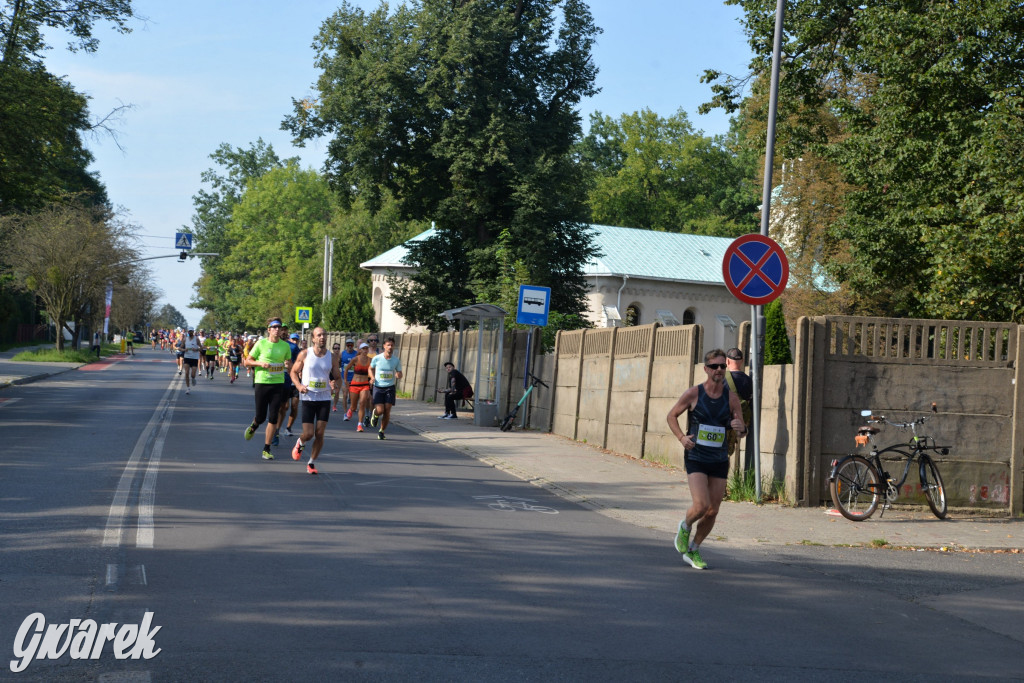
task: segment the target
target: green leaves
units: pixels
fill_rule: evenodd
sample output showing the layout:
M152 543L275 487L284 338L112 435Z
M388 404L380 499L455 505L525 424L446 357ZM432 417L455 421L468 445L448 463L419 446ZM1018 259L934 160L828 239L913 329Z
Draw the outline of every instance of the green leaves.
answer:
M594 181L589 196L592 222L602 224L668 231L734 236L745 233L755 224L758 193L755 185L756 171L750 157L737 155L726 147L725 141L708 138L695 131L682 109L667 120L647 109L615 119L597 113L591 116L590 132L578 146L581 161L592 170Z
M779 100L779 143L780 156L799 171L808 155L833 165L841 179L831 196L822 191L814 197L838 207L827 226L828 238L811 247L824 254L825 267L853 293L856 311L882 315L1021 320L1022 290L1020 272L1024 173L1019 163L1022 122L1020 64L1024 63L1024 7L1012 0L923 0L866 4L831 0L791 1L786 14L787 37ZM758 80L745 108L751 122L763 119L773 3L763 0L736 0L746 11L746 28L759 54L752 65ZM849 244L849 252L828 254L829 243ZM727 84L738 89L740 82L732 78Z
M388 13L385 5L370 14L346 4L324 23L315 44L320 75L316 97L298 101L283 125L300 141L331 135L326 173L345 208L360 203L375 214L391 201L400 221L436 221L438 235L414 246L409 261L418 267L410 282L395 289L396 309L411 323L437 326L439 312L491 295L500 270L495 255L497 237L506 229L511 262L524 262L540 285L551 285L558 294L551 304L570 313L584 308L582 267L592 253L585 228L585 182L580 168L571 162L573 140L581 133L576 106L582 97L595 93L590 49L597 32L585 3L573 0L525 3L511 0L485 0L463 3L427 0Z

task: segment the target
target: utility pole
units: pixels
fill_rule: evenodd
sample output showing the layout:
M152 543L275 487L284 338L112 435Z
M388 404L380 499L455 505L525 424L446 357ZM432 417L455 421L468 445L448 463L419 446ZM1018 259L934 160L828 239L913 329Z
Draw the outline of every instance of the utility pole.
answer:
M776 14L770 87L770 94L761 214L760 235L769 236L769 226L772 190L772 181L777 109L778 89L781 55L782 34L786 0L778 0ZM747 444L753 453L756 501L760 502L762 494L761 485L760 441L760 416L764 342L764 321L763 306L751 306L751 334L752 338L751 353L753 427Z

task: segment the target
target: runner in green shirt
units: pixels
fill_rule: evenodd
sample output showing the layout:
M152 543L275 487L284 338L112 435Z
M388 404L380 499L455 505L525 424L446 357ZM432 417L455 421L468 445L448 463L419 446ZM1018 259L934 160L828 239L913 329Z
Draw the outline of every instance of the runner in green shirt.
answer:
M258 427L266 420L265 441L262 457L267 460L274 459L271 450L271 442L276 431L285 382L285 373L291 369L291 347L279 337L282 323L281 318L273 318L268 321L267 337L258 340L244 360L245 366L255 368L255 396L256 416L244 433L245 439L250 440Z

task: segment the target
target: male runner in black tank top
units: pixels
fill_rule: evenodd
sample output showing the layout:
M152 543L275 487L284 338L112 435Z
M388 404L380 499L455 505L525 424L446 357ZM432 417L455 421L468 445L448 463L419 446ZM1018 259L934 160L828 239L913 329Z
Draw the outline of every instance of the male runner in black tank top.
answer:
M742 435L746 433L739 397L725 387L726 355L721 349L714 349L705 355L706 382L686 390L668 413L667 420L670 429L686 450L684 462L692 501L684 519L680 521L675 540L676 549L690 565L697 569L705 569L707 565L701 557L699 547L713 527L726 490L729 465L725 434L727 429L733 429ZM678 418L686 411L690 411L688 428L685 432L680 428Z

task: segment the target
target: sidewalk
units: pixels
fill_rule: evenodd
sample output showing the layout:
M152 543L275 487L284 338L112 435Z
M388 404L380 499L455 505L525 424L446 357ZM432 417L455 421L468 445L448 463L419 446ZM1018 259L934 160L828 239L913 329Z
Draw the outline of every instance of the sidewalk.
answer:
M499 429L473 426L471 413L463 413L457 421L436 419L444 411L442 405L401 399L391 420L434 441L460 451L569 500L619 520L664 532L669 544L690 500L684 472L615 454L548 433L517 431L502 433ZM711 540L734 546L783 545L870 546L879 539L897 547L960 550L1007 550L1024 548L1024 521L995 517L963 516L952 511L946 520L938 520L929 512L886 511L884 516L875 515L867 521L855 524L822 508L795 508L772 504L736 503L724 501Z

